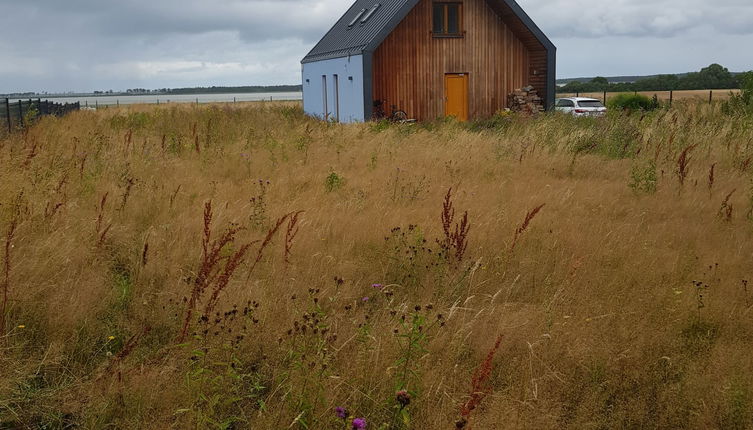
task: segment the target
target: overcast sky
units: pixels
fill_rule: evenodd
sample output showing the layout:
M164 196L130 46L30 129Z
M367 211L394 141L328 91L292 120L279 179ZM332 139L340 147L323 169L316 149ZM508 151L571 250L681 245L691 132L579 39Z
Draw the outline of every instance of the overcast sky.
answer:
M351 4L353 0L0 0L0 92L29 91L88 91L100 89L152 88L191 86L296 84L300 82L300 60ZM558 47L558 77L671 73L697 70L715 61L735 71L753 69L753 0L517 0Z

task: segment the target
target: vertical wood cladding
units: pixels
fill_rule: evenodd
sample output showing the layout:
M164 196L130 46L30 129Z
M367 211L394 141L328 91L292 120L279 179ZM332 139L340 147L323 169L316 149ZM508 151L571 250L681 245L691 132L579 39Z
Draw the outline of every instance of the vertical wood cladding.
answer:
M526 31L519 31L522 24L515 22L509 23L490 7L486 0L452 0L456 3L462 3L462 27L464 38L435 38L432 34L432 0L421 0L415 7L385 40L376 51L373 58L373 100L385 100L385 110L389 114L392 104L406 111L410 117L420 120L430 120L444 115L444 80L447 73L469 73L469 116L473 118L490 116L500 109L507 107L507 95L515 89L532 84L544 97L546 82L546 50Z

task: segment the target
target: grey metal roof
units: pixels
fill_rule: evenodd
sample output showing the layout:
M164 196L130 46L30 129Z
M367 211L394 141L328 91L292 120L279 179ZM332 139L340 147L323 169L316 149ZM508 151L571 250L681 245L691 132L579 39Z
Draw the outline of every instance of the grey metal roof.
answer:
M389 28L385 38L418 2L418 0L357 0L351 7L308 54L301 62L305 63L360 54L372 44L379 35ZM363 9L370 10L376 3L381 5L374 15L365 24L357 23L349 29L348 25L359 13ZM383 38L377 42L382 43Z
M362 54L364 52L374 52L382 42L407 15L420 0L356 0L352 6L301 61L305 63ZM551 42L522 9L515 0L487 0L495 10L506 5L506 9L511 11L547 50L555 50L554 46ZM369 10L377 4L381 5L376 12L365 24L357 23L351 27L347 26L359 13L363 9Z

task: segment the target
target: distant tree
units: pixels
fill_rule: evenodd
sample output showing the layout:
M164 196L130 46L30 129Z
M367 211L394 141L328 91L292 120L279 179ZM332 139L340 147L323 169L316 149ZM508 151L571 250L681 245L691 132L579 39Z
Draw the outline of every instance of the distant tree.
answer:
M590 81L590 83L600 90L604 90L609 86L609 82L607 78L599 76L597 76Z

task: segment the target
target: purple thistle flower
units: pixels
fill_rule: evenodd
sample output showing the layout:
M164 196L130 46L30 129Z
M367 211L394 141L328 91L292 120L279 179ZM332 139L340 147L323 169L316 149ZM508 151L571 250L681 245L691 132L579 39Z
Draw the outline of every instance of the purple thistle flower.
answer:
M362 303L363 302L365 303L369 301L369 297L363 297L362 299Z
M352 422L352 429L355 430L361 430L366 428L366 420L363 418L354 418Z
M383 284L378 283L374 283L373 285L372 283L372 287L376 289L382 289L384 288Z
M348 414L347 410L345 408L341 407L336 407L335 409L335 413L337 417L343 419L347 418Z

